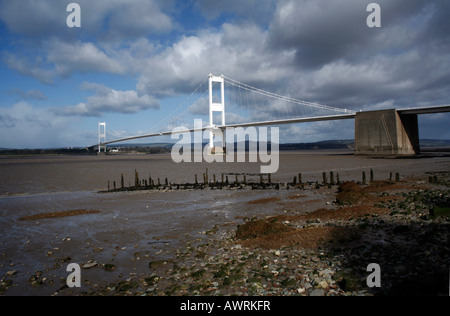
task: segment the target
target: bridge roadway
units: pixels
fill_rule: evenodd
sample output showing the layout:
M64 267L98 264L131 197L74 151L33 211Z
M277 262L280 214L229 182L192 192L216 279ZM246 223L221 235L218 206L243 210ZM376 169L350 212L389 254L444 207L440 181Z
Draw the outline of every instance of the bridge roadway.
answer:
M298 118L277 120L254 122L233 124L222 126L216 126L216 128L231 128L255 126L263 126L276 125L300 123L323 121L351 119L355 119L358 112L349 112L350 113L333 115L302 118ZM208 126L202 128L181 130L175 132L171 131L135 136L127 137L101 143L100 145L104 146L116 143L146 138L171 135L175 133L179 134L184 133L189 133L199 131L203 131L209 128ZM430 114L450 112L450 105L442 105L438 106L420 107L399 109L395 110L400 114ZM99 145L96 144L89 147L95 147Z

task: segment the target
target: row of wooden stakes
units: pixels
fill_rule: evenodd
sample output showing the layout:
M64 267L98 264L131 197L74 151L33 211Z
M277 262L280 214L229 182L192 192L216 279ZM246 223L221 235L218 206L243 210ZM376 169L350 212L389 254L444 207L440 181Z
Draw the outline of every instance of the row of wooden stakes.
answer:
M305 185L314 186L318 189L323 186L329 186L338 185L341 183L338 172L335 177L334 171L329 171L329 178L327 173L323 171L322 178L322 183L315 181L309 181L303 182L301 173L293 177L292 182L284 183L272 182L271 174L254 174L222 173L219 181L214 173L211 182L208 173L208 169L205 171L202 181L198 181L198 175L195 174L195 183L170 183L166 176L163 183L160 178L154 179L149 175L148 179L140 179L137 170L135 170L134 182L133 186L130 181L125 187L124 175L121 174L120 186L116 185L116 181L108 181L108 186L107 190L101 192L119 192L124 191L147 190L181 189L185 190L190 189L204 189L209 188L213 189L236 188L243 188L247 185L253 189L278 189L283 186L287 188L305 188ZM366 172L362 170L362 180L360 183L364 185L368 184ZM370 175L369 183L374 182L374 172L370 168ZM395 177L396 182L400 181L400 174L396 172ZM392 184L393 181L393 174L391 171L389 180ZM251 177L259 177L259 181L251 181ZM229 176L235 178L230 180Z

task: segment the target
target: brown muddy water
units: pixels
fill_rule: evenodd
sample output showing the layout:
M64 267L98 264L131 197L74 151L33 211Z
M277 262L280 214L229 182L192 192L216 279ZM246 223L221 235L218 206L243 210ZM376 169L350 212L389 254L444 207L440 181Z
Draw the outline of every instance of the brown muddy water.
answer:
M93 288L148 273L150 261L168 259L173 251L189 240L201 242L212 237L207 232L212 230L225 231L235 230L245 217L263 216L285 213L294 193L302 196L294 201L303 205L305 213L330 204L336 189L310 190L210 190L188 191L143 191L112 193L97 193L107 188L108 181L120 184L120 175L124 175L126 185L134 183L135 169L142 178L166 179L174 183L194 182L196 173L200 180L207 167L210 180L215 173L219 180L221 173L236 173L259 174L260 163L174 163L169 155L112 155L108 156L54 156L0 157L0 279L9 282L0 295L51 295L64 286L69 274L66 270L68 263L85 263L114 264L117 268L111 272L100 269L82 269L83 284ZM373 169L376 180L389 178L390 172L399 173L403 177L413 177L429 171L439 171L450 170L450 157L435 157L395 159L377 159L353 156L350 151L327 151L305 152L281 152L279 171L272 176L272 182L289 182L301 172L303 181L322 182L322 171L339 173L340 180L361 180L361 172ZM72 210L91 210L100 212L67 217L21 220L21 217L43 213L68 211ZM276 207L249 202L269 197L275 197L281 200ZM74 293L87 289L74 289Z

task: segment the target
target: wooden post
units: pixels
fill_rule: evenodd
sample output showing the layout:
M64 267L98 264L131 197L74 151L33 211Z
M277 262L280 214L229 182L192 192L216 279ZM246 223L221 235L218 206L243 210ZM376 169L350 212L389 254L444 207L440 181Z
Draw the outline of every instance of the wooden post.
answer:
M302 175L300 172L298 175L298 182L299 184L303 184L302 181Z
M297 178L298 177L294 176L293 181L293 182L294 187L297 183Z
M195 174L195 184L198 184L198 181L197 174Z
M139 178L137 170L135 170L135 188L138 188L139 186Z
M268 173L268 183L271 184L271 173Z
M396 182L399 182L400 180L400 174L398 173L396 173Z
M124 189L124 177L122 173L121 176L121 189Z
M327 183L327 177L326 172L323 172L323 185L325 186Z
M365 185L367 184L366 178L366 174L365 171L362 171L362 184Z
M374 182L374 174L373 169L370 169L370 183Z
M331 185L335 185L334 176L334 172L332 171L330 171L330 183Z

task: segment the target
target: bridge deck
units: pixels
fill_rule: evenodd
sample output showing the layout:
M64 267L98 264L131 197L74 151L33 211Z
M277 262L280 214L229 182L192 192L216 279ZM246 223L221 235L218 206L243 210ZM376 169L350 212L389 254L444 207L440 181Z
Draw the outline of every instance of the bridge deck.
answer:
M233 124L222 126L217 126L217 128L231 128L257 126L263 126L276 125L300 123L335 120L352 119L356 118L356 112L348 112L350 113L325 116L312 117L287 119L266 121ZM439 106L423 107L397 109L398 114L429 114L450 112L450 105L443 105ZM161 136L166 136L174 133L171 131L142 135L123 138L101 143L102 146L132 140ZM188 133L207 130L209 127L204 127L200 129L189 129L177 131L176 133ZM98 146L97 144L90 147Z

